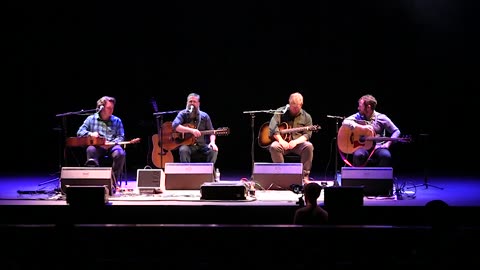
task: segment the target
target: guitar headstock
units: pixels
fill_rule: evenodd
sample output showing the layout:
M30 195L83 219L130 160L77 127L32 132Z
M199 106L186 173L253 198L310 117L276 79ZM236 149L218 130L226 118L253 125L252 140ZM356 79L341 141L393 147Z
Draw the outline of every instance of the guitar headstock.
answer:
M322 128L318 125L314 125L310 127L309 126L307 130L316 131L320 130Z
M226 135L230 134L230 129L227 127L221 127L223 128L216 129L214 133L216 135Z
M410 135L406 135L406 136L399 138L397 138L399 142L405 143L409 143L413 141L412 137Z
M158 106L156 101L153 97L151 100L151 102L152 106L155 113L159 112L158 111Z
M129 142L133 144L135 143L139 143L141 139L140 138L136 138L134 139L133 139Z

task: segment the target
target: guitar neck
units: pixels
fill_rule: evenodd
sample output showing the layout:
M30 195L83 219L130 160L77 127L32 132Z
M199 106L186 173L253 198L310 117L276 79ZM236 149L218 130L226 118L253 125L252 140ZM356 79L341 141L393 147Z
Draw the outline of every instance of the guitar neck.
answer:
M360 141L377 141L375 142L382 141L402 141L406 139L402 138L398 138L384 137L367 137L365 138L360 138Z
M131 142L127 141L124 141L120 142L116 142L118 143L112 142L107 142L104 144L110 146L113 145L122 145L131 144Z
M128 141L116 142L118 143L112 142L106 142L105 145L107 146L118 145L116 144L120 145L124 145L136 143L140 141L139 137L138 139L137 137L136 139Z
M300 127L296 128L292 128L288 129L280 130L280 134L294 133L295 132L303 131L311 129L313 130L313 128L311 127Z
M214 130L203 130L205 131L200 131L202 135L209 135L216 134L220 131Z

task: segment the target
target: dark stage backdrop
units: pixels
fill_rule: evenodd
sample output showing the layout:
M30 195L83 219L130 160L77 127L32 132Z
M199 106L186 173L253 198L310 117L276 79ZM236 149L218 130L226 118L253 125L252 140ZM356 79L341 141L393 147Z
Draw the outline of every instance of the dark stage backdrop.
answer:
M124 120L127 139L141 138L141 144L128 146L128 166L133 169L151 165L152 135L156 133L157 120L153 115L152 99L157 102L159 111L184 109L187 93L196 92L201 95L201 108L210 114L216 127L230 127L230 135L217 138L220 149L218 167L227 170L251 170L253 142L255 161L271 161L267 152L256 144L259 126L272 116L261 112L253 118L243 111L273 109L286 104L290 93L298 91L305 95L304 107L322 129L311 138L315 146L314 169L316 174L334 174L336 122L326 115L347 116L357 111L357 99L364 94L371 93L379 100L378 111L388 114L406 135L412 136L414 143L396 145L393 149L396 167L400 170L422 170L426 166L433 171L444 170L476 173L476 139L473 135L477 120L472 113L475 93L478 88L478 20L474 13L479 4L453 0L431 1L396 0L392 1L257 1L10 1L6 16L8 22L9 66L3 89L14 97L3 99L6 120L2 129L4 140L4 171L55 171L64 160L63 136L74 136L85 116L55 117L59 114L95 108L96 99L104 95L115 96L118 101L115 114ZM162 120L169 121L175 115L166 115Z

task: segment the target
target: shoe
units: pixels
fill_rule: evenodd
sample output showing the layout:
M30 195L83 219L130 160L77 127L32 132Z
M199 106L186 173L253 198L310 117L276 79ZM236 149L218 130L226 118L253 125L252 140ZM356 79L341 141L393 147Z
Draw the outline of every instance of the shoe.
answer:
M303 180L303 185L305 185L314 181L315 181L314 178L310 177L304 177Z

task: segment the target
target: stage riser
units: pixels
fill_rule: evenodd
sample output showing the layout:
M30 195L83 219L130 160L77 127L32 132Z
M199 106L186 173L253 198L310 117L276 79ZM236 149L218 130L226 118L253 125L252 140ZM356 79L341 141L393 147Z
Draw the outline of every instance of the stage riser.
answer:
M69 205L8 205L0 206L2 214L2 219L10 224L139 224L292 224L294 212L299 206L259 206L249 203L249 205L193 205L189 206L171 205L109 205L101 209L93 210L72 209ZM425 225L427 222L424 208L413 206L404 207L400 206L363 206L352 215L348 215L348 212L331 212L333 218L330 223L339 225L346 224L393 225ZM451 213L451 218L458 224L469 226L480 226L480 221L476 218L480 213L480 209L476 207L456 207Z
M358 269L364 266L387 266L387 269L404 269L409 266L419 266L412 269L422 269L438 262L449 269L464 269L468 266L477 265L477 250L473 248L480 239L480 230L476 228L464 229L455 235L443 233L436 235L428 228L412 227L366 226L322 226L314 227L292 226L254 226L191 225L193 226L163 224L159 226L139 225L89 225L71 226L10 226L0 228L1 235L9 235L2 242L7 247L0 256L5 269L33 269L54 254L53 264L63 267L67 266L95 269L148 269L158 265L168 269L225 269L225 265L231 265L233 257L238 258L238 264L254 264L256 269ZM305 254L312 251L322 256L303 258L300 254ZM386 247L381 244L373 244L365 248L365 243L384 243L389 241L394 243ZM248 262L244 255L246 250L254 257ZM431 250L437 242L432 243L432 239L439 242L441 247ZM402 241L397 239L415 239L415 241ZM314 243L313 247L303 243ZM32 243L42 243L40 247ZM438 256L444 253L445 257Z

